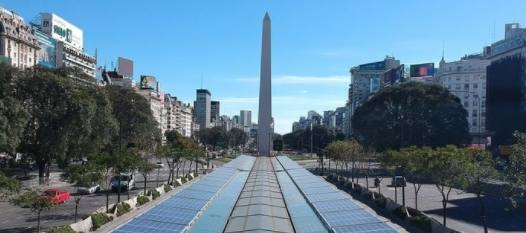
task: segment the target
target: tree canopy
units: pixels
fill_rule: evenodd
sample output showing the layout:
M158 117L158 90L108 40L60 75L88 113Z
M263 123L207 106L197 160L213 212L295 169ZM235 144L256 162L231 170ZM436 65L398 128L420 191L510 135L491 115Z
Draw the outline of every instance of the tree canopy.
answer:
M444 146L449 144L456 145L461 145L469 141L468 124L466 119L467 113L456 96L449 93L447 89L436 85L430 85L417 82L410 82L396 86L388 87L382 90L361 106L357 108L352 118L352 127L355 138L367 147L372 147L380 151L388 149L397 149L410 146Z

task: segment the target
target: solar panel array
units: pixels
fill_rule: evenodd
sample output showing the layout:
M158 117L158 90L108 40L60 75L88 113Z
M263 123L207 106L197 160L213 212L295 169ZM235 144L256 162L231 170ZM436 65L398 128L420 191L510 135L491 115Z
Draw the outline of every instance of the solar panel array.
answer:
M329 228L336 233L394 233L398 231L384 219L364 208L348 195L327 182L320 177L314 175L287 157L285 156L278 156L278 160L306 199Z
M272 161L276 172L276 173L287 207L289 213L295 229L296 233L328 233L328 230L320 220L314 211L309 205L306 200L302 195L289 176L284 170L279 163L274 157Z
M215 170L190 186L183 189L168 199L116 229L112 232L119 233L141 233L145 232L168 233L183 232L195 221L198 216L207 206L222 188L236 175L238 171L251 167L255 159L249 156L240 156L226 165Z

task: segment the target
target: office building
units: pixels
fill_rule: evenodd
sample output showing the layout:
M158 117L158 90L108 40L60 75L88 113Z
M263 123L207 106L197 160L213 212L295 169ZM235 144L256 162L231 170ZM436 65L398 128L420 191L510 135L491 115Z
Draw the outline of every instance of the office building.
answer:
M215 122L220 120L220 102L218 101L211 101L211 108L210 112L211 116L211 123Z
M239 123L244 131L247 132L249 132L252 126L251 111L249 110L241 110L240 112L239 119Z
M197 89L196 92L196 100L194 103L194 113L196 121L196 122L199 126L200 129L210 128L211 118L211 93L206 89Z
M23 18L15 13L4 8L0 7L0 61L22 69L34 66L37 62L37 53L39 48L37 39L33 33L32 34L33 29L27 25L25 23Z
M162 134L164 139L164 134L167 129L166 119L165 112L165 107L164 102L165 98L164 93L160 92L158 87L158 83L155 77L150 75L142 75L141 78L140 85L136 89L137 93L138 93L146 98L150 105L151 110L154 118L157 122Z

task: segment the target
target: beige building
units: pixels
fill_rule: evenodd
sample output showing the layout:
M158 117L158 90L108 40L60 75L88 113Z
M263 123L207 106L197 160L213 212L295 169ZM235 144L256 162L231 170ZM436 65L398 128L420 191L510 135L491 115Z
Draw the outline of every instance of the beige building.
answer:
M160 129L164 140L164 134L167 129L166 118L166 116L164 104L164 95L163 93L148 89L143 89L139 88L135 91L147 99L150 105L154 119L156 120Z
M13 66L22 69L34 66L36 63L39 46L36 37L33 35L32 30L29 26L25 24L23 18L15 13L4 8L0 7L0 55L4 61L8 62Z
M173 96L169 94L165 94L164 100L166 124L166 130L175 130L184 136L188 137L192 137L193 125L193 108L189 104L185 104L181 101L177 100L177 97Z

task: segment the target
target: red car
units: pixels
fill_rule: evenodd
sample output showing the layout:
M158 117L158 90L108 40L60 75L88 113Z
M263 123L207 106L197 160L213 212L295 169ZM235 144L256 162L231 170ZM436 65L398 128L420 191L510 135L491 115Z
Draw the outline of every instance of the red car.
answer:
M70 193L66 191L62 191L57 189L49 189L45 191L45 195L49 197L54 204L61 204L69 200L70 198Z

